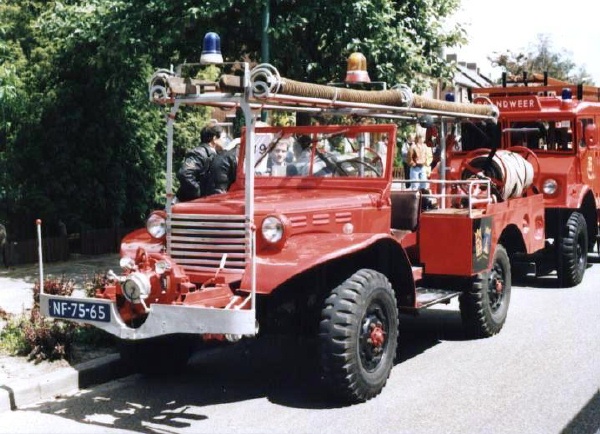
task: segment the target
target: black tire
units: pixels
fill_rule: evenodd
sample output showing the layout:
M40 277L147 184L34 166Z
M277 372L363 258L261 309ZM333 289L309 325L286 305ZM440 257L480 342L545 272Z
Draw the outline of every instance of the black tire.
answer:
M321 318L319 330L319 347L322 373L325 384L332 396L344 402L353 403L365 401L379 394L385 385L392 369L397 346L398 334L398 311L396 298L390 283L384 275L373 270L363 269L358 271L330 293L321 312Z
M183 335L168 335L150 339L131 341L121 341L119 344L119 350L121 359L125 366L134 372L150 375L162 375L170 373L174 373L183 368L187 363L194 349L194 344L195 340L193 336Z
M493 336L501 330L506 320L510 301L511 289L511 271L510 262L504 246L498 245L495 251L491 269L487 272L481 274L474 278L471 290L460 294L459 303L462 320L466 335L470 338L478 339Z
M587 225L585 219L581 213L577 212L573 212L567 221L565 226L561 244L558 247L558 255L559 255L557 271L559 287L572 287L578 285L582 281L587 267L588 245L588 240Z

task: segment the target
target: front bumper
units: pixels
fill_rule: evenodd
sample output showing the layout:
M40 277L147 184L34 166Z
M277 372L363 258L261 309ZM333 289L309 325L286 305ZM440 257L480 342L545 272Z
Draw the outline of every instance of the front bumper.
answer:
M117 309L115 302L108 300L60 296L45 294L41 293L40 298L40 306L42 314L49 317L93 325L121 339L132 340L146 339L171 334L224 334L254 336L257 332L255 309L224 309L189 306L153 304L144 323L139 328L131 328L122 321ZM89 306L94 306L94 312L101 311L105 321L89 319ZM56 311L64 313L56 315Z

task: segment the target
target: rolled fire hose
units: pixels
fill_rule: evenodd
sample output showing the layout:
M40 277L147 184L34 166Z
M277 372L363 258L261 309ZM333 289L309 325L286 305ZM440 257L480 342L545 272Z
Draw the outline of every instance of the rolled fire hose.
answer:
M498 186L503 201L511 198L521 197L527 188L533 184L534 172L533 165L518 153L505 150L497 150L489 166L485 171L485 175L501 180L502 185ZM487 154L472 159L470 165L475 168L483 168L488 158Z

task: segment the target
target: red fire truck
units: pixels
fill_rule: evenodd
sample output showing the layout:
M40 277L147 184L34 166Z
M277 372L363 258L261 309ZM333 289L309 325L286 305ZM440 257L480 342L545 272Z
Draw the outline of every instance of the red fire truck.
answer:
M468 337L489 337L499 332L506 321L511 291L511 268L507 251L531 255L545 247L544 196L528 187L534 177L532 165L518 152L499 150L492 158L516 160L528 179L516 186L481 174L466 161L460 171L471 175L431 181L434 193L406 188L406 182L392 179L398 122L416 123L425 115L441 123L464 120L484 125L496 123L497 111L493 105L463 104L422 98L403 86L374 91L350 89L299 82L280 77L276 69L266 64L249 69L244 63L240 74L225 74L216 82L205 83L167 70L157 70L150 82L150 100L171 109L167 119L167 207L150 214L146 227L124 237L121 246L121 273L108 272L109 282L92 298L40 294L42 312L47 316L92 324L123 340L122 357L141 371L172 371L188 361L193 339L233 341L271 331L312 334L318 341L321 376L332 395L346 402L362 402L380 393L390 374L397 348L399 312L412 313L458 296L461 315ZM242 136L236 182L227 193L179 203L173 203L172 168L173 128L178 110L188 104L243 110L246 128ZM280 110L345 120L339 124L286 127L256 127L256 111ZM269 151L284 141L291 153L286 170L268 168Z
M523 255L522 246L503 244L512 260L515 272L544 275L556 270L560 287L574 286L582 281L587 265L587 256L597 243L600 202L600 146L597 126L600 121L600 88L580 85L576 86L539 74L525 75L521 78L509 82L503 75L502 85L497 87L473 89L472 94L473 102L492 103L500 109L499 123L494 127L487 126L490 140L487 144L480 141L481 131L476 124L463 125L460 152L453 152L451 170L457 171L464 160L488 152L484 148L512 149L517 147L528 151L528 159L535 167L536 177L532 185L544 195L546 248L533 255Z

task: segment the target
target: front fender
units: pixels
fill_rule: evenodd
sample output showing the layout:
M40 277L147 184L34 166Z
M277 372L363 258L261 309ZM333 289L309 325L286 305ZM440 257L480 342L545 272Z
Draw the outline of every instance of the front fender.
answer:
M566 207L572 209L577 209L581 208L584 198L590 189L588 185L582 184L578 184L571 186L567 192L566 203Z
M297 235L288 240L281 251L257 255L256 264L256 283L257 293L267 294L292 277L312 268L315 266L364 249L381 239L392 238L384 234L316 234ZM250 288L249 273L245 272L241 284L242 288Z
M159 253L163 252L164 245L163 241L152 237L144 227L131 232L124 236L121 242L120 253L121 257L128 256L135 259L137 250L141 247L148 253Z

